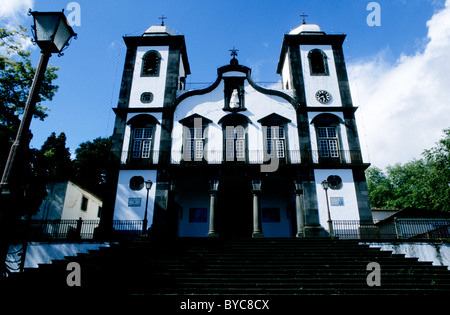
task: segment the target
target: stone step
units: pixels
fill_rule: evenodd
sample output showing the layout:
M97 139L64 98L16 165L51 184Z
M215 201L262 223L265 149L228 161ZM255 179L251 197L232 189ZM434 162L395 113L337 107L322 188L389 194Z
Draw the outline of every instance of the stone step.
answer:
M142 239L114 244L61 260L57 260L33 270L26 269L25 273L16 278L21 280L19 287L26 287L44 285L48 288L66 288L65 282L68 272L66 268L69 261L76 261L81 265L84 289L93 291L102 290L135 294L240 294L278 294L282 295L305 294L398 294L402 295L450 293L450 273L446 266L432 266L431 262L419 262L417 258L407 258L364 245L359 245L357 241L321 239L248 239L229 240L206 238L182 238L162 241ZM367 265L370 261L380 263L381 287L368 287L367 277L371 270L367 271Z

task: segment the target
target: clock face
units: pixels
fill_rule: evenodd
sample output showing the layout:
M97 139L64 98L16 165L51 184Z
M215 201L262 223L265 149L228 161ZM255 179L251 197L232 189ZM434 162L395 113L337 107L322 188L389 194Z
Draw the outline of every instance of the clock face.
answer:
M330 102L331 100L331 94L328 92L324 90L318 90L315 95L317 100L321 103L324 104L326 104Z

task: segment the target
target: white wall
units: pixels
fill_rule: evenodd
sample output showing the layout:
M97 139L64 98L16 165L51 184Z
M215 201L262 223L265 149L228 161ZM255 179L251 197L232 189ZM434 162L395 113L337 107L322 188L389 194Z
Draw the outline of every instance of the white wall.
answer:
M307 105L310 106L322 106L326 107L333 106L342 106L338 82L333 51L331 45L301 45L300 50L302 65ZM309 64L308 53L314 49L321 49L327 56L329 75L327 76L311 76ZM319 103L315 97L315 93L319 90L327 90L332 96L332 100L326 105Z
M328 197L330 208L331 220L360 220L355 188L353 181L353 177L352 170L348 169L315 169L314 173L316 184L316 189L318 201L320 223L328 232L328 217L325 193L321 183L331 175L338 175L342 180L342 188L338 190L328 189ZM333 197L342 197L344 202L344 206L332 206L330 200Z
M142 176L145 181L150 179L153 183L149 193L148 209L148 213L147 217L148 221L148 227L150 227L153 221L154 202L156 185L156 180L157 170L120 170L119 175L115 205L114 216L114 220L143 220L144 218L147 191L145 187L138 191L131 190L129 185L130 179L134 176ZM141 198L141 205L137 207L133 206L133 207L128 206L129 198Z
M130 108L144 108L163 107L167 71L169 48L168 46L146 46L144 47L138 47L137 49L131 89L129 103ZM159 76L147 76L141 77L142 58L145 53L150 50L154 50L159 52L161 56L161 60L159 72ZM140 101L140 97L143 92L151 92L154 96L153 102L144 104Z
M179 121L194 114L198 114L212 121L207 130L207 144L205 150L217 152L223 150L223 135L222 126L218 124L219 119L231 113L223 111L224 105L224 83L222 81L217 88L207 94L188 97L179 103L174 113L174 124L172 134L172 163L179 163L181 157L180 153L182 149L183 129ZM288 145L288 150L299 150L299 144L296 120L296 114L295 110L291 104L283 98L276 96L263 94L257 91L247 82L245 84L245 106L247 110L238 113L249 118L252 123L247 126L248 147L247 150L252 151L263 151L263 135L261 125L258 120L274 113L291 120L287 127ZM222 153L218 156L207 160L211 163L221 163ZM259 163L262 159L262 153L260 157L250 157L250 163ZM294 158L293 162L300 162Z
M99 198L69 181L67 185L66 193L64 201L64 206L63 211L61 217L62 220L67 219L77 219L81 217L84 220L95 220L99 219L98 213L100 209L98 208L102 206L102 202ZM87 211L81 210L81 207L83 196L88 199L87 207Z

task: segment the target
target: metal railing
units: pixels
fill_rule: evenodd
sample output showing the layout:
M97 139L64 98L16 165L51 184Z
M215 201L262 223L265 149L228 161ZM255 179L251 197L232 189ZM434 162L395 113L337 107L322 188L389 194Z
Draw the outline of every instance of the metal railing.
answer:
M21 221L17 232L13 238L18 241L82 241L95 240L99 238L100 220L89 220L39 220ZM143 220L111 220L107 226L108 233L101 238L107 238L112 240L117 239L128 239L142 236Z
M395 219L388 222L382 222L374 223L370 221L348 220L333 220L333 226L334 236L343 239L427 239L450 238L450 219Z
M142 233L143 225L143 220L113 220L103 225L107 232L100 235L99 231L100 225L100 220L79 220L41 220L21 221L20 227L17 234L14 238L18 241L67 241L71 242L96 240L100 239L105 240L117 240L138 238L145 235ZM396 239L437 239L450 238L450 219L396 219L389 222L382 222L374 223L371 221L347 220L332 220L334 237L341 239L383 239L387 240Z
M360 150L341 150L325 153L318 150L310 150L306 151L294 150L284 150L281 154L278 152L269 153L265 150L246 150L242 157L236 157L236 152L228 153L224 150L211 150L205 149L200 152L194 151L187 152L182 150L162 151L156 150L152 150L149 155L144 158L133 158L130 151L118 151L113 152L122 165L156 165L164 162L172 164L194 163L215 164L221 164L233 162L242 162L250 164L259 164L270 163L271 159L277 158L280 163L291 164L309 163L327 165L359 164L364 163Z

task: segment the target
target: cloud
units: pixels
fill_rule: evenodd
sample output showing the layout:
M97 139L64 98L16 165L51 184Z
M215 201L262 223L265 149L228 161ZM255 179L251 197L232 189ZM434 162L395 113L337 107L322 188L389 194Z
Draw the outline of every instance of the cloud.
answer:
M20 24L25 27L29 30L29 25L32 21L30 17L27 16L28 10L34 6L34 0L0 0L0 26L10 30L17 29L17 25ZM19 42L23 50L31 49L34 47L32 43L30 38L23 38L18 36L14 39Z
M382 51L369 60L357 62L349 66L352 94L355 105L360 107L357 114L360 133L366 142L369 161L374 165L382 168L399 162L403 163L421 157L422 150L431 148L443 135L442 130L450 126L450 59L448 58L450 49L450 0L447 0L445 7L434 15L427 23L428 31L428 42L424 48L409 56L403 55L393 64L388 62L388 51ZM363 143L363 151L366 147Z
M27 14L29 9L33 7L34 0L0 0L0 17L4 23L5 19L8 23L13 25L19 23Z

